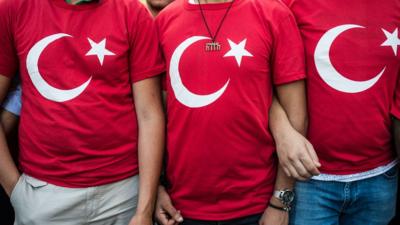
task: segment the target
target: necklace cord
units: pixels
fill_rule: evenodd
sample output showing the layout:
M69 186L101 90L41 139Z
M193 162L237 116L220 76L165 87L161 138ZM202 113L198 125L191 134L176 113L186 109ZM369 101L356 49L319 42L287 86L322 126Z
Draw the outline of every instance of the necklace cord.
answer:
M212 42L216 42L215 41L220 30L228 14L228 13L232 7L233 4L235 0L232 0L222 19L221 20L215 33L213 36L210 28L208 24L205 16L204 13L203 9L201 5L200 0L198 0L198 2L200 10L202 17L203 20L207 30L212 40Z

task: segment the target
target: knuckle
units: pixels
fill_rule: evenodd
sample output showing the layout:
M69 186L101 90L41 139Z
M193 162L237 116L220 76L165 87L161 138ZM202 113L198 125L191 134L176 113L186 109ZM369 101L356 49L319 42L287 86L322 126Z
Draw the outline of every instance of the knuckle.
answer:
M288 160L291 162L295 161L297 159L297 155L292 154L288 156Z

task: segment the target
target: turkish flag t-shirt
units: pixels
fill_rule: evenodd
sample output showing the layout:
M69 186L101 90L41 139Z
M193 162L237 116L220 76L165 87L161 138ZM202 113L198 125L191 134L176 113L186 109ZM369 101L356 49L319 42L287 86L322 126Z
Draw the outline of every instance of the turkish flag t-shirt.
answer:
M149 13L138 0L103 0L98 2L79 5L69 5L63 0L0 0L0 75L11 77L19 68L22 82L22 107L19 138L20 148L20 166L24 173L53 184L69 187L85 187L101 185L124 179L138 173L137 144L138 138L137 123L132 94L132 83L160 74L164 71L164 66L159 48L154 22Z
M321 172L331 174L343 175L367 171L386 164L394 159L392 143L390 109L392 104L397 82L400 65L400 54L397 50L400 43L398 32L400 25L400 0L377 1L373 0L336 0L332 1L310 0L284 0L291 9L296 19L303 38L306 51L307 71L308 77L309 133L308 137L316 150L322 165Z
M176 0L157 17L156 22L159 33L161 46L167 63L167 80L166 84L168 121L167 130L167 177L170 183L169 192L175 207L181 211L184 218L207 220L226 220L261 213L266 209L274 188L276 172L275 146L268 128L268 116L273 94L273 85L280 85L305 78L304 48L294 19L288 8L282 3L276 0L235 0L222 25L216 40L221 50L207 51L207 44L212 42L197 4L188 4L188 0ZM230 6L230 2L213 4L202 4L205 18L213 34L217 29L222 18Z

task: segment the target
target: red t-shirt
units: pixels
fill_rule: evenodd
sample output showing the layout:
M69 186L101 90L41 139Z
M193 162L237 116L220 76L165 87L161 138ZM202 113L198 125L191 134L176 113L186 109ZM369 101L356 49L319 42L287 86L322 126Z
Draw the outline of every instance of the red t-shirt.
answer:
M185 218L205 220L226 220L263 212L271 196L274 186L276 171L276 162L274 142L268 129L268 113L272 100L273 86L305 78L304 65L304 51L300 35L293 17L285 5L275 0L236 0L233 5L223 24L217 39L221 46L221 51L205 52L205 46L210 40L198 6L189 4L187 0L177 0L168 7L158 17L156 22L164 55L167 63L167 109L168 113L167 162L167 176L171 184L169 192L174 204L182 213ZM202 4L210 28L214 33L220 21L231 3Z
M0 74L10 77L19 69L22 81L22 108L19 139L20 143L20 164L23 172L53 184L69 187L87 187L110 183L138 174L137 145L138 136L136 116L133 103L131 83L139 81L162 73L164 68L158 45L154 23L148 11L136 0L103 0L98 3L78 5L69 5L63 0L26 1L22 0L0 0Z
M400 0L375 1L355 0L347 1L285 0L293 12L295 16L303 38L306 51L306 55L308 79L308 101L310 117L309 130L309 138L317 152L322 164L321 172L325 173L343 175L366 171L388 163L394 158L391 140L391 128L390 109L395 91L400 65L400 53L395 51L400 43L398 37L397 30L400 26Z

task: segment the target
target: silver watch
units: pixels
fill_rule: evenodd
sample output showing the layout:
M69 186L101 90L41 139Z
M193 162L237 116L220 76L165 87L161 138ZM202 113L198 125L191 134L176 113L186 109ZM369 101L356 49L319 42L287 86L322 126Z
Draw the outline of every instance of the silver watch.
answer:
M273 194L274 197L278 199L286 206L291 206L292 202L293 202L295 197L295 193L291 190L287 189L282 189L284 190L275 190Z

